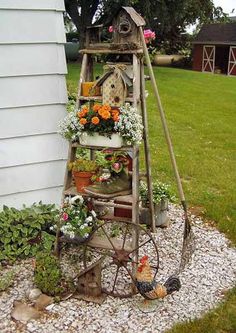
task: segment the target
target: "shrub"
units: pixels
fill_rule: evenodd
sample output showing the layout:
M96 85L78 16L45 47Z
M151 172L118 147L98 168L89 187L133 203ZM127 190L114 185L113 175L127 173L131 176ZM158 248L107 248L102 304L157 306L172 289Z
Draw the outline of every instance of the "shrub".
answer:
M45 249L50 250L56 237L48 232L51 225L56 223L58 212L54 205L45 205L40 202L38 205L36 204L29 208L25 207L21 210L4 206L3 210L0 214L0 260L14 261L18 258L24 258L29 256L33 256L40 250Z
M37 254L36 258L36 262L34 274L34 282L39 289L44 293L48 295L55 296L59 296L67 292L75 292L75 286L73 282L63 276L59 260L58 258L48 252L42 252Z

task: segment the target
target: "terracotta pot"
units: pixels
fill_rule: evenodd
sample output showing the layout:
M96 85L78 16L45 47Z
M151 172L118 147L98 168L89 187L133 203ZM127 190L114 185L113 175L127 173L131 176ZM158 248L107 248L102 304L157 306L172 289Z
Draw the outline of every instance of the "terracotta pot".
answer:
M87 172L73 171L73 177L75 181L76 189L77 187L77 192L81 193L85 193L84 190L84 188L92 184L91 177L96 173L92 172Z

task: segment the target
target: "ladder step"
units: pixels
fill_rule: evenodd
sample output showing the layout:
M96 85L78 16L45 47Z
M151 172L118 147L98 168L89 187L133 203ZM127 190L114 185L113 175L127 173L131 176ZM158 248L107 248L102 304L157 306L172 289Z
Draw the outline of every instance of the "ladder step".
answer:
M85 96L87 97L83 96L79 96L79 100L82 101L102 101L103 97L102 99L102 96L87 96L89 97ZM134 101L138 101L139 99L139 98L135 100L132 96L127 96L125 99L126 102L130 102L133 103Z
M77 147L84 148L94 150L102 150L106 148L107 150L107 147L103 146L92 146L82 145L76 142L71 144L73 148L79 148ZM124 147L114 148L108 148L114 151L116 150L119 151L132 151L134 148L134 146L122 146Z

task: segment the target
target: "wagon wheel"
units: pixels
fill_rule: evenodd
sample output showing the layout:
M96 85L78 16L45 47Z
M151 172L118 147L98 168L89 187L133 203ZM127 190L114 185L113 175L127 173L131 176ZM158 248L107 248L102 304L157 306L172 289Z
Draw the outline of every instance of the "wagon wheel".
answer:
M148 254L151 267L153 271L153 276L155 277L157 273L159 265L159 259L157 246L150 232L149 232L143 227L132 222L116 221L107 221L109 222L104 222L95 229L90 240L84 247L84 255L83 259L84 267L86 268L102 258L102 274L101 279L103 292L109 295L116 297L124 298L129 297L137 293L135 286L134 287L135 274L139 260L143 256Z

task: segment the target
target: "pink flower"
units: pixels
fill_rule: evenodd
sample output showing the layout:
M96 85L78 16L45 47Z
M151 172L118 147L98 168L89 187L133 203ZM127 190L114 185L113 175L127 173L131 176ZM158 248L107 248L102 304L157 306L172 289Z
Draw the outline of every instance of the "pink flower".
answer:
M69 217L69 215L68 214L64 212L62 215L62 219L65 221L67 221Z
M146 44L150 42L156 38L155 32L151 31L150 29L146 29L145 31L144 29L144 36Z
M121 165L120 163L116 162L115 163L114 162L112 166L115 171L116 169L116 171L120 169Z
M109 26L108 32L109 31L111 34L113 31L113 26Z

